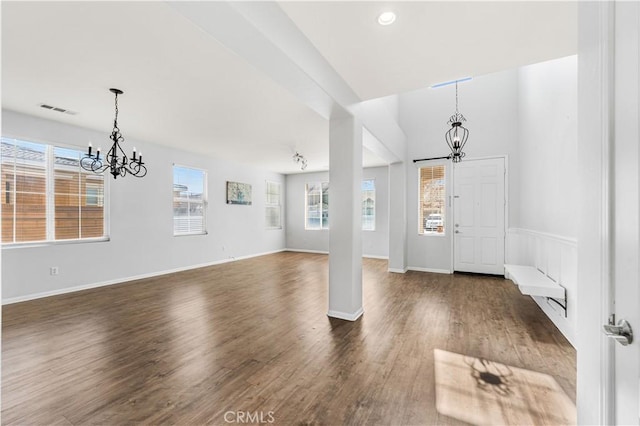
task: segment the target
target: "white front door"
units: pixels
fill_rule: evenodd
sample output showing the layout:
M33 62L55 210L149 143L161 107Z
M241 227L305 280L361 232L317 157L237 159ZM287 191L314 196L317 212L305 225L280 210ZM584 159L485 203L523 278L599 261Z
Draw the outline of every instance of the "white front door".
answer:
M454 271L504 275L505 229L505 168L504 157L495 159L465 160L454 165L454 201L453 205L454 225Z

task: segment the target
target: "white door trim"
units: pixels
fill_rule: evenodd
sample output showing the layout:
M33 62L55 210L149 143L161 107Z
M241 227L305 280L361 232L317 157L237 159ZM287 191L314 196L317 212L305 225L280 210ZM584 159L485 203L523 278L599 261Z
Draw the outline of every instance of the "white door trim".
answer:
M613 192L611 175L612 147L615 109L614 104L615 85L614 80L615 7L615 2L599 2L601 26L599 34L601 41L600 45L601 97L601 111L602 131L600 140L601 146L601 221L600 225L601 279L602 285L600 291L602 324L606 323L608 315L614 311L613 301L614 285L612 278L612 264L611 259L612 249L611 228L612 224ZM615 353L614 342L601 336L601 375L603 384L602 401L602 424L615 424Z
M577 338L578 361L577 366L577 381L582 384L577 390L578 423L615 424L615 390L614 349L611 343L600 331L612 309L611 250L611 199L612 189L611 168L611 154L613 133L614 59L614 26L615 7L614 2L578 2L578 158L582 165L580 172L581 184L580 206L584 211L578 233L578 262L579 296L582 301L578 308L578 323L582 329ZM599 193L590 200L586 194L592 193L591 189L585 189L589 186Z

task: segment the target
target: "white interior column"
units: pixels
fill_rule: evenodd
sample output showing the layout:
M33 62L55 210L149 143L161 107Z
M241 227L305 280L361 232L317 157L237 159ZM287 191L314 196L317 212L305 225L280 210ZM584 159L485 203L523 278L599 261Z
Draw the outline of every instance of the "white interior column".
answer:
M406 162L389 164L389 255L388 268L389 272L403 273L406 272L407 263L406 259L407 247L407 240L406 187Z
M353 321L357 320L363 313L362 292L362 241L361 218L362 199L361 192L362 170L362 126L358 118L349 117L332 118L330 122L329 234L329 298L328 316Z

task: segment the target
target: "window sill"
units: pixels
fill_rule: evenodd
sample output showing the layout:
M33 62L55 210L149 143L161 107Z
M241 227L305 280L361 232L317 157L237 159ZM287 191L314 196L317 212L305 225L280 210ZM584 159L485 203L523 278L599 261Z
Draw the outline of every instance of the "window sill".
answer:
M189 233L187 233L173 234L174 237L194 236L204 236L208 235L208 232L206 230L205 232Z
M434 232L430 233L431 232L427 232L425 233L419 233L418 236L421 237L438 237L440 238L448 236L445 234L447 233L438 233Z
M82 239L71 239L67 240L45 241L32 242L10 243L2 243L2 249L10 249L29 248L44 247L61 245L78 244L90 243L109 242L111 237L105 237Z
M309 229L305 228L305 231L329 231L329 228L319 229ZM369 229L363 229L362 232L376 232L376 230L374 228L373 230ZM274 229L276 228L272 228L270 229ZM278 229L280 229L279 227Z

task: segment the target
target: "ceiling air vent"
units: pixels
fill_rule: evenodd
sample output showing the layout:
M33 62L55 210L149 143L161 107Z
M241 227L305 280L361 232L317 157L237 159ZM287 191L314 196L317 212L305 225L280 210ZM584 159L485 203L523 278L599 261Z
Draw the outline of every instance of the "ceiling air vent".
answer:
M46 104L39 104L40 107L46 109L70 115L76 115L77 113L73 111L58 107L53 106Z

